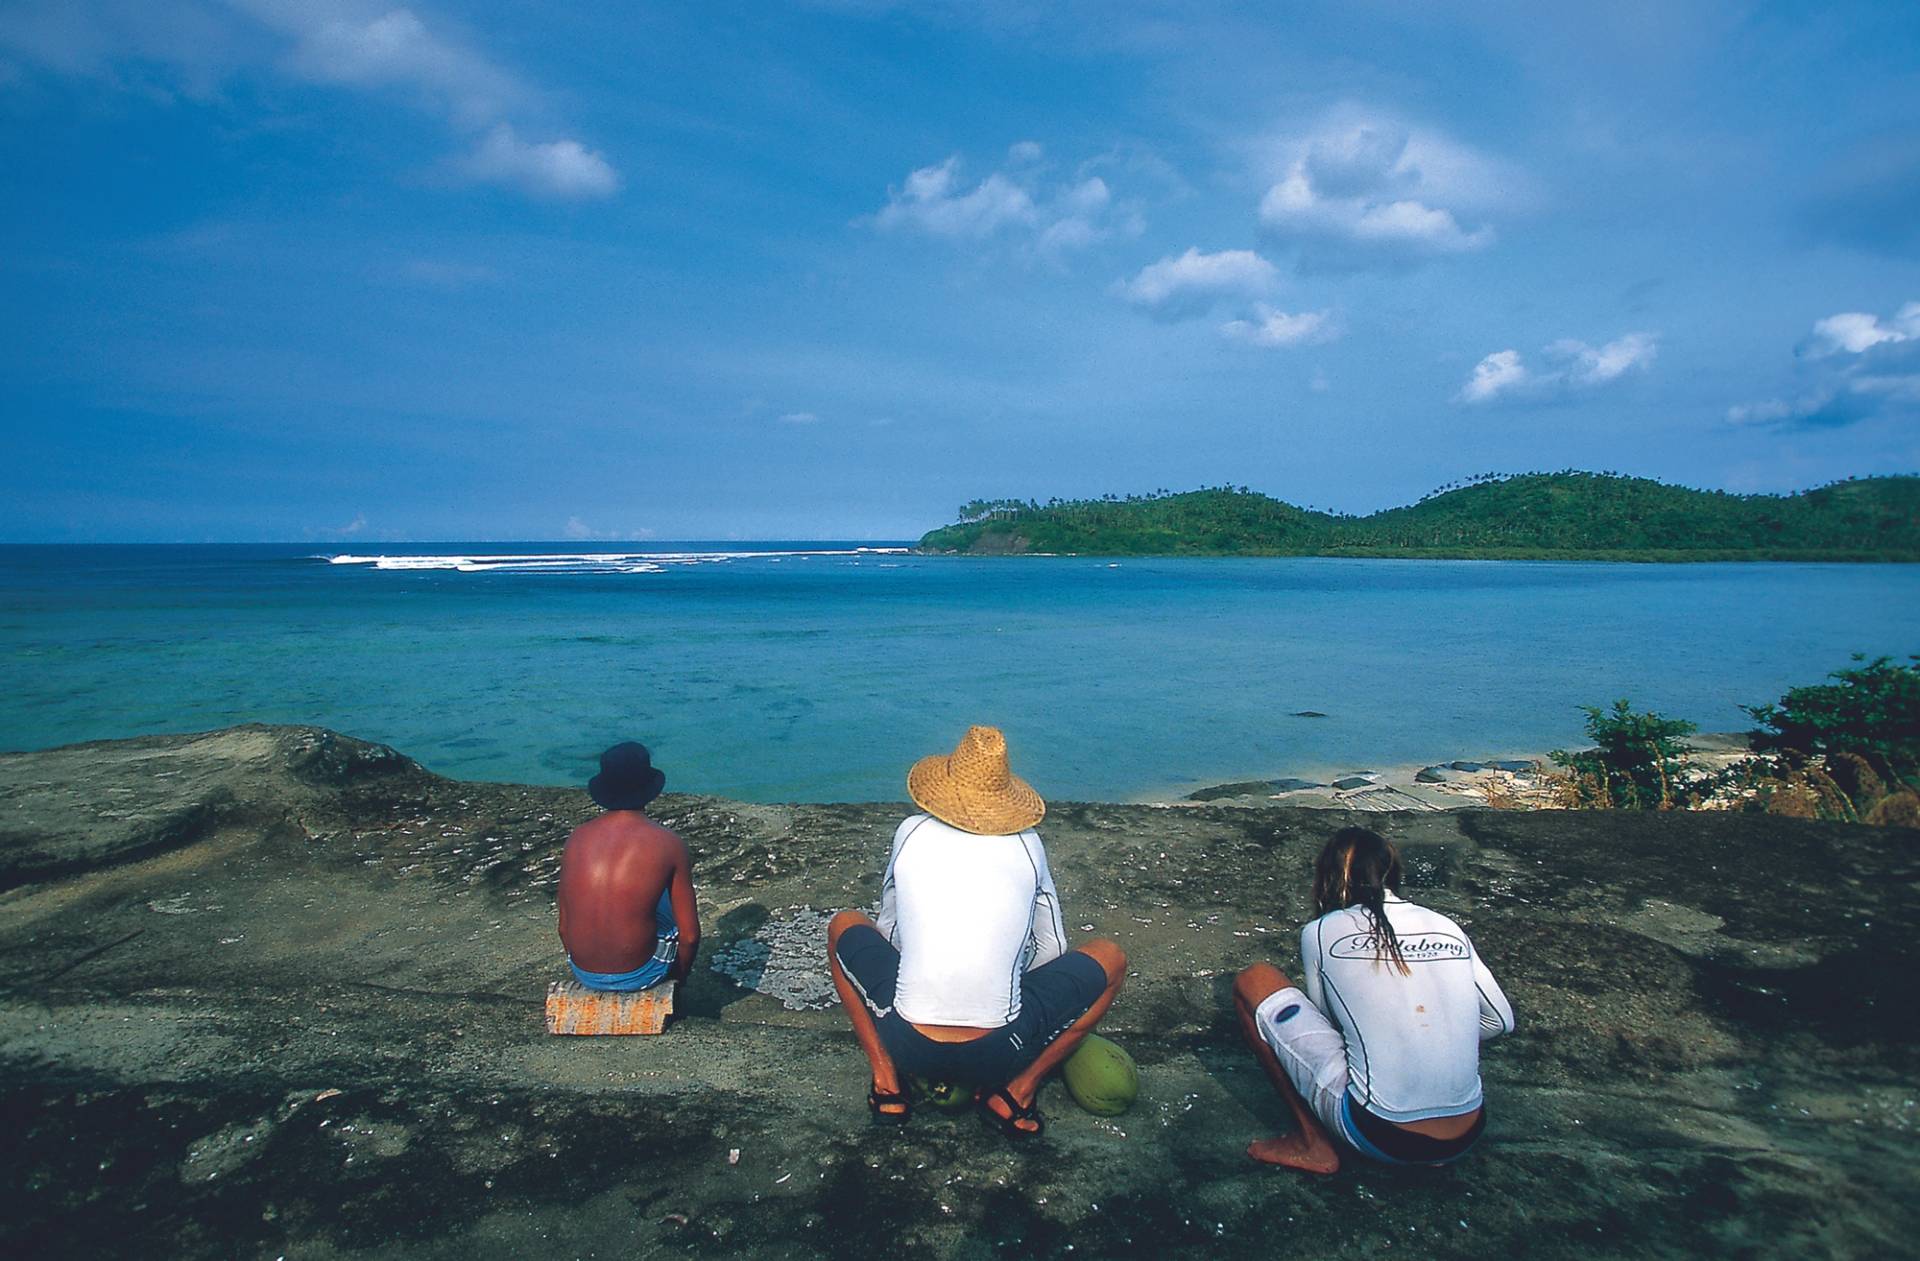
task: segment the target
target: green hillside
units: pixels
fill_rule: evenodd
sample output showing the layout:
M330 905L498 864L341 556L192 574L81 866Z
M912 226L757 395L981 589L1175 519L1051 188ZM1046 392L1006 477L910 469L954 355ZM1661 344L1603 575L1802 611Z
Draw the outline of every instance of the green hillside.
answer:
M977 501L962 508L960 522L929 532L919 544L925 551L982 554L1063 553L1122 555L1351 555L1491 558L1920 560L1920 476L1856 479L1789 496L1736 495L1608 474L1562 473L1483 477L1435 493L1414 504L1358 517L1306 510L1239 487L1077 501Z
M1310 512L1260 494L1223 488L1099 500L1051 501L1043 505L1013 501L982 501L962 509L962 516L975 518L925 535L920 546L930 550L989 552L1070 552L1112 554L1222 554L1309 551L1335 518L1326 513Z

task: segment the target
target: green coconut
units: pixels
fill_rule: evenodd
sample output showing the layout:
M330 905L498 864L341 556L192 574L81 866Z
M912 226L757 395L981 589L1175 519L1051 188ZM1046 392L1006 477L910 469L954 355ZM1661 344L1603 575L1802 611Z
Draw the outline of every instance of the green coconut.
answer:
M913 1093L918 1101L943 1111L958 1111L971 1108L975 1096L972 1089L950 1082L916 1079L912 1082Z
M1069 1092L1077 1103L1088 1112L1100 1116L1117 1116L1127 1111L1138 1096L1139 1080L1136 1065L1128 1053L1111 1041L1096 1035L1088 1035L1063 1065L1062 1074Z

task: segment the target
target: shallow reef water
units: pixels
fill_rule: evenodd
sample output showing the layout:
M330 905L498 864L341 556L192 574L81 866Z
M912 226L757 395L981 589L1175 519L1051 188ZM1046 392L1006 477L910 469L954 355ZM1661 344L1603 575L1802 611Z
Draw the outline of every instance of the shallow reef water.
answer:
M389 564L338 564L294 547L0 548L0 749L265 721L318 724L402 748L433 770L470 780L583 784L605 746L634 737L651 745L672 789L767 803L890 800L913 757L950 748L968 724L987 721L1008 731L1019 771L1050 799L1171 800L1210 785L1279 778L1326 782L1354 769L1537 754L1581 739L1582 707L1623 697L1718 732L1744 728L1743 711L1846 664L1849 652L1906 654L1920 613L1920 565L1634 564L1296 559L979 558L881 555L834 545L766 550L661 545L578 564L487 563L468 549L396 549ZM499 544L496 554L593 551Z

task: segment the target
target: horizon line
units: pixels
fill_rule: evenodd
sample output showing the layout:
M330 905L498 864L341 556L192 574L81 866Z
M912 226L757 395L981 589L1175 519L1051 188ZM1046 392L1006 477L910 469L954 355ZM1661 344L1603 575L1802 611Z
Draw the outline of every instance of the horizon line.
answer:
M629 543L661 545L703 543L748 544L785 543L917 544L926 534L964 522L949 522L910 538L875 536L776 536L751 538L693 537L674 538L646 537L582 539L493 536L482 538L369 538L365 537L280 539L44 540L0 539L0 547L179 546L323 546L361 541L413 546L449 546L471 544L554 544L580 547ZM1420 504L1426 500L1479 485L1531 477L1581 476L1653 482L1667 487L1739 498L1792 498L1852 482L1920 478L1920 471L1852 474L1781 491L1742 491L1694 485L1636 473L1570 468L1552 471L1494 472L1467 475L1442 484L1412 500L1374 508L1364 513L1314 507L1243 483L1202 484L1189 490L1105 491L1116 500L1159 498L1221 490L1256 494L1296 508L1336 516L1361 518ZM1101 502L1103 497L1069 498L1050 497L1060 503ZM1025 501L1045 507L1047 503L1027 497Z
M747 545L777 543L827 543L915 545L919 539L844 536L812 537L719 538L715 537L608 539L588 540L500 536L491 538L377 539L318 540L308 539L216 539L120 540L116 539L43 541L0 539L0 547L227 546L304 546L326 551L329 544L340 544L331 550L346 552L352 543L410 546L444 546L520 544L548 545L578 549L635 545L675 546L702 544Z

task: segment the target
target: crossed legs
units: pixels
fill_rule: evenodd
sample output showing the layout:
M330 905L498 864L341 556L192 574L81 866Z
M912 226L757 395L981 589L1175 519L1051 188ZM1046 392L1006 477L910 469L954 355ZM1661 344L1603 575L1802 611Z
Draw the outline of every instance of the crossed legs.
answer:
M844 932L857 925L872 925L871 918L857 911L842 911L829 923L827 949L832 980L862 1050L866 1053L871 1066L873 1107L878 1115L889 1118L905 1117L909 1106L901 1097L901 1085L897 1071L880 1037L872 1016L859 993L845 974L838 956L839 941Z
M1124 983L1127 960L1124 951L1115 943L1106 939L1096 939L1077 948L1078 953L1087 955L1100 965L1106 976L1105 988L1089 1009L1043 1050L1030 1066L1004 1086L1006 1091L1023 1110L1032 1106L1040 1084L1047 1074L1063 1062L1097 1025L1108 1009ZM1003 1100L988 1095L984 1105L1004 1121L1010 1116ZM1037 1120L1015 1121L1016 1128L1027 1133L1036 1132L1041 1126Z
M1339 1155L1323 1126L1307 1105L1272 1049L1259 1031L1255 1012L1263 1000L1293 984L1275 967L1265 962L1252 965L1238 975L1233 988L1234 1004L1242 1033L1256 1058L1294 1117L1296 1132L1250 1143L1247 1154L1257 1161L1323 1174L1336 1173L1340 1166Z
M902 1088L899 1073L884 1045L870 1011L839 962L838 947L841 936L854 925L872 925L868 916L856 911L844 911L835 916L828 928L828 960L833 981L858 1041L870 1062L875 1110L884 1117L905 1115L907 1103L884 1101L889 1096L898 1096ZM1004 1085L1006 1092L1022 1110L1031 1107L1042 1079L1068 1057L1105 1014L1124 982L1127 956L1115 943L1101 938L1077 948L1100 965L1106 979L1104 989L1088 1010L1042 1051L1025 1070ZM1009 1116L1003 1100L989 1098L985 1105L1004 1120ZM1018 1121L1015 1127L1028 1132L1039 1129L1038 1121Z

